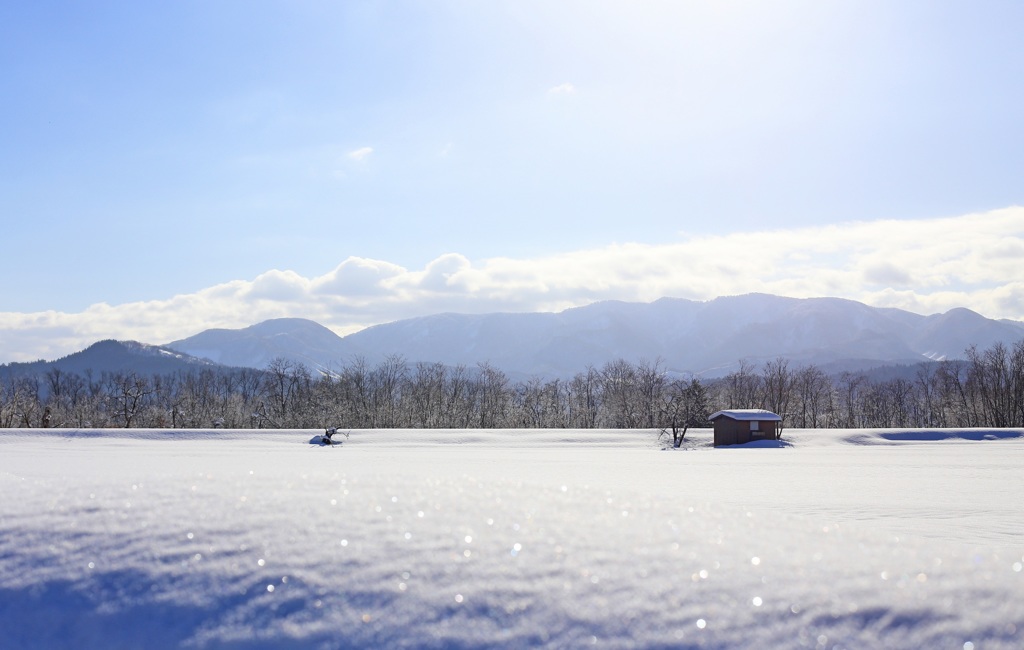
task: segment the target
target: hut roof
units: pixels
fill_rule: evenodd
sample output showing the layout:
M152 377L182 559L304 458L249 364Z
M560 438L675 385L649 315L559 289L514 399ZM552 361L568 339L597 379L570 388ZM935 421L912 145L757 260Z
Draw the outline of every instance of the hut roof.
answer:
M734 420L743 421L783 421L780 416L770 411L763 409L734 409L730 410L722 410L715 413L709 417L709 421L713 421L721 417L727 417Z

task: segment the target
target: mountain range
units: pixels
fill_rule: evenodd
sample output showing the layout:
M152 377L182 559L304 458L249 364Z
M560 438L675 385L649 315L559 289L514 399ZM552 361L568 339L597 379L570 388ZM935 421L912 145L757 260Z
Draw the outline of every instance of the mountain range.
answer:
M1024 322L990 319L962 307L928 317L893 308L875 308L855 301L832 298L797 299L761 294L748 294L705 301L665 298L649 303L606 301L554 313L439 314L378 325L344 337L313 321L299 318L273 319L240 329L212 329L159 346L105 340L58 361L0 366L0 375L41 374L51 367L80 373L131 370L148 374L219 366L265 368L275 359L281 358L319 370L337 370L359 357L374 365L392 355L402 356L408 363L427 362L472 366L486 362L513 376L566 377L620 358L635 362L661 360L666 370L711 378L728 374L743 360L754 365L783 356L795 365L815 364L830 373L964 357L969 345L984 349L1000 341L1009 346L1024 338Z
M755 364L782 356L799 365L814 363L831 372L962 357L971 344L983 349L999 341L1010 345L1024 337L1024 322L989 319L963 307L928 317L893 308L875 308L855 301L831 298L796 299L762 294L749 294L705 301L665 298L649 303L607 301L554 313L439 314L377 325L342 338L313 321L302 319L275 319L237 330L210 330L165 345L169 349L233 366L263 367L279 356L314 368L335 369L358 357L375 364L390 355L400 355L410 362L437 362L472 366L484 361L510 374L562 377L620 358L633 361L661 359L668 370L711 377L727 374L743 360Z

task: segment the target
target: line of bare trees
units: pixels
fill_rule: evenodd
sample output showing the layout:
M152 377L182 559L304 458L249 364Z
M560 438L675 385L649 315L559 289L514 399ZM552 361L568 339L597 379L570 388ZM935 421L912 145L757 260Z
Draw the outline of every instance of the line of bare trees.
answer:
M1013 427L1024 427L1024 343L1024 339L1011 347L998 343L985 350L966 349L966 360L950 360L918 365L911 378L900 376L884 380L872 380L862 373L845 372L830 377L815 366L792 367L785 358L771 361L758 368L746 363L715 385L715 403L733 408L765 408L783 416L786 426L800 428Z
M678 445L689 427L707 426L707 415L722 408L765 408L783 416L787 428L874 427L1024 427L1024 340L1011 347L999 344L985 350L968 349L964 360L919 365L913 377L873 380L862 374L848 372L831 377L814 365L797 366L782 358L758 366L745 362L724 378L704 382L666 372L662 362L614 360L599 368L589 367L569 379L513 379L489 363L471 367L424 363L411 364L396 355L374 365L358 358L334 372L315 372L302 365L278 358L265 370L200 370L169 375L144 376L134 373L74 374L52 368L41 376L0 379L0 427L315 428L333 426L355 428L660 428Z

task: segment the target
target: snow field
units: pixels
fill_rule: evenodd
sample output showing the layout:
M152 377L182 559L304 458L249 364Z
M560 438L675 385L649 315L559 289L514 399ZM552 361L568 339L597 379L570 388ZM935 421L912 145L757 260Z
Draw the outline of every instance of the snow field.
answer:
M310 445L316 431L7 431L0 432L0 632L4 647L176 647L453 648L592 647L615 648L1016 648L1024 644L1024 515L1020 503L1024 441L1019 431L971 432L790 431L785 449L710 449L708 431L691 432L686 450L663 451L654 431L358 431L339 448Z

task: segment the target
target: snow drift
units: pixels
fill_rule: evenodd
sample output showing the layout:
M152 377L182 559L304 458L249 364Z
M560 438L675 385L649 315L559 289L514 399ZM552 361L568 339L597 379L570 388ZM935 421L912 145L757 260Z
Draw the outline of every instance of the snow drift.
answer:
M563 648L905 647L1014 648L1024 645L1024 510L1019 506L1024 487L1024 431L786 431L783 449L711 449L709 431L690 432L685 449L665 451L655 432L550 430L356 431L341 446L310 445L317 431L183 431L161 430L0 430L0 645L6 648L66 647Z

